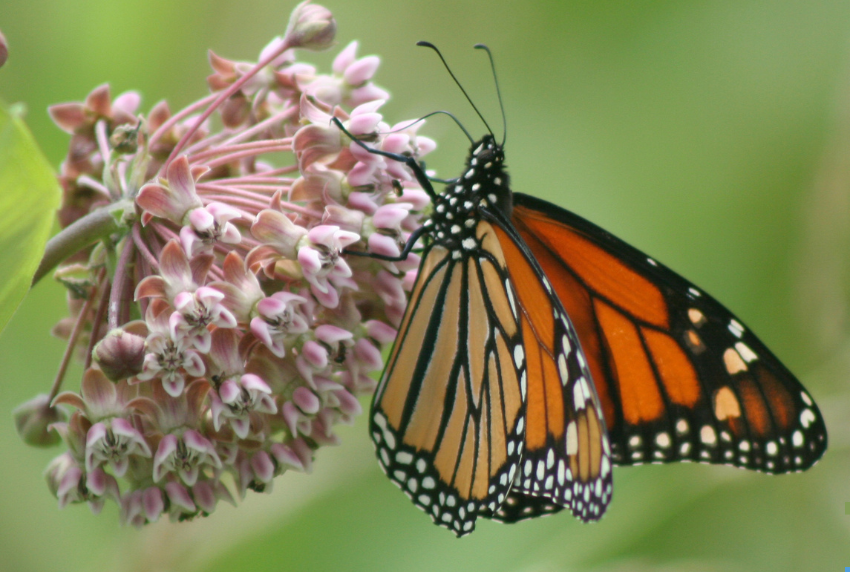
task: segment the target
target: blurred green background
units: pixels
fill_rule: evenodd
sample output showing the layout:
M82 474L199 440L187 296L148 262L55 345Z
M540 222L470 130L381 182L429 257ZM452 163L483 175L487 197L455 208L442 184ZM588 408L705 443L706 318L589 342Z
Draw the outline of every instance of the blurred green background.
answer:
M505 2L454 0L421 2L329 0L339 25L338 46L331 53L302 56L328 68L332 55L353 39L361 40L361 55L375 53L384 59L376 81L394 95L383 109L390 123L440 109L455 111L475 135L483 130L433 54L413 44L423 38L439 45L497 133L501 122L486 57L470 48L477 42L489 43L495 54L508 118L507 156L515 190L540 196L576 211L673 267L727 304L797 373L821 405L831 436L825 459L808 473L778 477L703 465L653 466L615 470L615 498L602 522L585 526L565 514L510 526L480 521L476 533L461 540L435 526L380 474L363 420L340 431L344 445L320 452L312 475L286 474L268 495L251 494L238 510L222 504L210 518L178 525L161 522L141 531L119 527L114 505L97 518L81 505L59 512L42 479L43 467L58 451L32 450L17 441L9 414L16 404L48 389L64 347L48 331L64 313L63 291L46 280L33 291L0 338L0 481L0 571L54 571L477 570L500 571L825 571L850 566L850 455L850 328L850 4L845 1L763 1ZM206 49L233 59L253 59L273 35L282 33L294 1L32 0L3 3L0 24L10 45L10 60L0 71L0 98L28 106L27 121L53 165L59 165L69 137L52 126L45 111L47 104L81 99L96 85L109 81L114 93L137 88L144 96L144 110L165 97L175 110L205 94ZM448 119L434 118L423 131L440 142L428 165L446 178L458 173L467 141Z

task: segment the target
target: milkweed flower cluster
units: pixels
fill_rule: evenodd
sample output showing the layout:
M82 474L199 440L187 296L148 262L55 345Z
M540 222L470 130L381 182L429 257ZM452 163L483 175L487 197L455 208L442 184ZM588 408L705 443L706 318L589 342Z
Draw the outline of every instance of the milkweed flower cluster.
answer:
M360 149L331 122L337 117L351 134L387 151L421 157L436 145L415 132L421 123L386 124L379 110L389 94L371 81L380 62L376 56L358 57L356 41L344 48L334 60L332 73L323 74L296 58L298 48L323 49L330 46L337 26L326 8L305 3L296 8L285 35L269 43L256 63L231 61L211 53L210 95L174 114L163 101L142 116L139 95L130 91L112 99L107 85L96 88L83 102L52 106L49 112L59 127L71 134L70 151L59 172L65 199L58 216L69 245L86 230L100 230L98 242L69 250L54 276L67 286L70 315L56 326L55 333L68 339L68 353L84 360L85 372L78 391L59 391L67 358L52 391L18 407L14 415L20 434L32 445L48 445L60 438L68 449L51 462L45 476L60 506L85 502L98 512L107 500L120 503L122 522L139 526L165 515L181 520L211 513L220 499L233 503L249 490L269 491L275 477L288 470L310 472L316 448L337 443L334 425L351 422L362 410L357 397L375 389L372 374L382 368L381 349L393 341L419 261L416 255L395 263L349 254L355 251L397 256L430 202L406 168Z

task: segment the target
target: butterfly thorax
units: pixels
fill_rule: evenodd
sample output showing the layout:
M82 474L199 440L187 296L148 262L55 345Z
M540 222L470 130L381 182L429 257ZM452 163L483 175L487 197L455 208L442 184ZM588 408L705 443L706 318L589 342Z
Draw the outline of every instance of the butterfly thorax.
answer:
M506 217L511 217L512 201L508 175L505 169L503 147L494 140L493 135L487 135L472 145L463 173L434 198L434 213L428 224L433 228L429 232L436 242L461 256L462 252L477 248L476 227L482 216L482 209L490 212L498 211Z

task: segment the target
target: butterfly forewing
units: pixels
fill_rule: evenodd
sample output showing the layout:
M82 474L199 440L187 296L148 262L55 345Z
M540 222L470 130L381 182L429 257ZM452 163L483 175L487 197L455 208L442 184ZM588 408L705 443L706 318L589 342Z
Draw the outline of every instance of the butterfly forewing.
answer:
M727 464L774 473L806 469L819 459L826 447L826 432L820 412L800 383L739 320L712 298L658 262L574 214L534 198L516 194L512 222L552 282L577 331L602 404L609 431L615 465L688 460Z
M523 397L519 381L525 370L514 358L520 339L519 326L510 302L503 259L497 245L495 251L475 250L457 257L437 243L426 253L394 350L375 396L370 426L380 462L388 476L401 487L418 506L430 514L433 520L460 535L472 532L479 511L498 508L507 495L522 451Z

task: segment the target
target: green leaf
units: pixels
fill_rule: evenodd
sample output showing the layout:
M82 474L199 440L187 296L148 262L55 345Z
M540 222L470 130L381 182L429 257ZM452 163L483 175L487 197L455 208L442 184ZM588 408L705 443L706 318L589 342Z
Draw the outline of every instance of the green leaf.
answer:
M59 203L60 193L54 172L20 117L0 103L0 270L0 332L4 328L29 290L32 277L41 258Z

